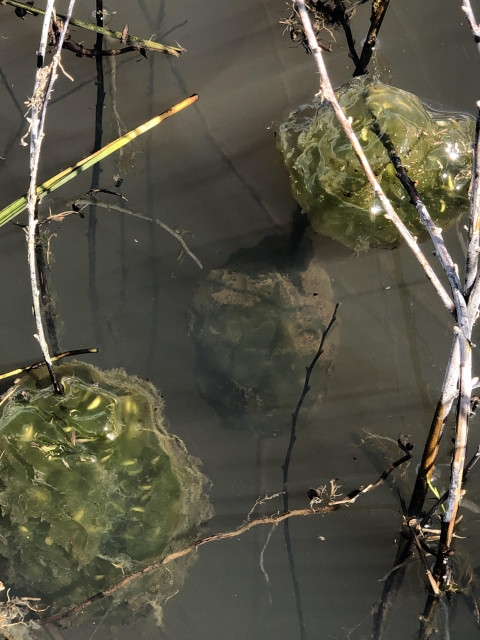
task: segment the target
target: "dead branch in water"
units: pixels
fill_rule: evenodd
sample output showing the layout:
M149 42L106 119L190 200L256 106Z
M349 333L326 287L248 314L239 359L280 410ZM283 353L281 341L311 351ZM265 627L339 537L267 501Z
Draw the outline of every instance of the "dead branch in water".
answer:
M363 68L363 73L365 73L376 45L378 34L384 19L390 0L372 0L371 24L360 56L359 64L360 72ZM354 75L356 76L364 74L355 71Z
M378 488L395 469L411 459L411 454L407 453L405 456L391 464L382 474L379 479L366 487L353 490L343 500L328 502L325 506L309 507L311 508L293 510L247 521L236 530L213 534L194 542L184 549L171 553L160 559L129 575L110 587L95 594L71 609L45 618L35 620L36 624L44 625L69 618L81 612L90 604L114 594L134 580L146 575L167 564L192 553L202 546L209 543L227 539L235 538L260 525L275 525L281 522L294 517L304 517L314 515L324 515L336 511L342 507L353 504L359 497L372 490Z
M433 592L442 587L462 489L462 480L468 436L468 423L470 414L472 382L471 367L471 330L477 316L480 285L480 278L469 276L476 268L478 257L475 241L475 230L478 225L479 212L476 208L478 204L474 197L471 208L471 221L469 236L469 256L473 245L475 255L471 265L467 260L466 277L474 281L471 295L467 296L460 281L458 270L446 248L440 229L435 225L418 194L414 184L407 178L399 157L390 149L390 156L400 178L409 192L422 222L429 232L435 247L435 252L448 278L453 297L453 301L436 277L425 257L418 247L415 240L406 229L385 195L372 170L352 127L352 119L345 116L334 93L304 0L296 0L296 8L301 18L306 39L320 75L320 97L330 103L361 164L367 178L384 209L386 218L392 221L422 266L427 276L431 281L445 306L456 317L455 337L442 391L448 391L448 408L442 403L438 409L434 422L437 439L428 443L430 467L425 471L425 480L433 467L439 440L445 420L456 396L458 395L458 406L456 424L456 434L447 507L443 521L434 574L436 587ZM464 11L471 10L469 0L465 0ZM379 13L378 26L383 17ZM383 2L385 11L389 2ZM388 140L384 139L384 143L388 148Z
M58 39L57 50L50 64L45 66L45 55L51 20L53 19L55 0L48 0L42 31L40 45L37 54L37 70L35 78L34 92L29 104L31 112L30 127L30 184L27 199L28 219L27 240L30 275L34 312L37 330L35 337L39 343L51 378L55 393L59 395L63 393L54 371L45 337L43 325L36 255L36 246L38 222L38 213L37 176L48 101L56 78L58 67L62 65L60 61L62 47L66 34L70 17L76 0L70 0L68 12Z
M129 45L138 45L147 50L164 53L172 56L177 57L187 50L180 46L174 47L165 45L150 40L146 40L142 38L125 33L125 29L121 32L114 31L107 28L82 21L74 18L69 19L70 24L77 27L116 39ZM0 4L6 4L16 8L21 12L22 17L28 14L36 16L39 15L45 15L45 11L33 6L13 0L2 0ZM64 21L66 17L58 13L57 17Z
M108 203L97 201L95 201L95 205L109 210L113 210L144 220L151 222L153 221L175 238L180 244L182 252L178 260L182 259L183 255L187 255L198 265L200 269L203 269L203 265L194 253L190 249L183 238L181 233L155 218L150 218L129 208L112 203ZM74 202L74 208L76 208L80 205L87 206L92 204L92 200L81 197ZM70 213L78 213L78 211L74 211Z

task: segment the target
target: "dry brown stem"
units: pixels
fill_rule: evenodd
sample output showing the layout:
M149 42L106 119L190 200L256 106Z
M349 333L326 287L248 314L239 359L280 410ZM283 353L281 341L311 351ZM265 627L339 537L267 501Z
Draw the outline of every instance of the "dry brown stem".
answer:
M44 625L69 618L79 613L91 604L115 593L134 580L151 573L160 567L192 553L202 546L212 542L228 539L235 538L260 525L275 525L293 517L304 517L312 515L325 515L339 509L344 506L353 504L359 497L381 485L396 468L411 459L411 455L407 454L393 463L385 470L377 481L364 488L357 489L349 493L346 498L340 501L329 502L324 506L293 510L247 521L236 530L213 534L194 542L190 545L183 549L169 554L162 558L127 576L109 588L97 593L69 610L36 621L39 625Z

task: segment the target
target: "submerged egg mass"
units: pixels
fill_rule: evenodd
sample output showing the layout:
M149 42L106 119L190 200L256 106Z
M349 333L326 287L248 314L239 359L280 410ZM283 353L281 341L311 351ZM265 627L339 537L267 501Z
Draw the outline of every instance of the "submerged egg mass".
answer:
M175 550L179 536L186 540L210 513L209 503L202 490L205 479L199 471L197 461L188 455L182 443L167 432L164 422L162 400L153 386L121 371L102 372L86 364L72 363L57 368L65 396L55 396L44 369L24 376L18 385L5 395L0 405L0 553L6 560L6 583L38 595L54 609L72 605L118 581L124 574L161 555L167 547ZM167 594L182 581L171 573L167 588L161 589L159 575L149 586L142 583L143 596L153 588L150 601ZM132 585L128 599L138 599Z
M433 219L444 229L451 225L466 209L470 179L475 122L470 115L435 111L426 106L413 94L384 84L372 77L364 76L352 80L337 91L336 95L346 116L352 118L352 126L383 189L409 230L422 242L427 238L427 233L397 177L379 134L387 134L410 177L417 182L417 188ZM289 173L294 196L308 214L314 230L334 238L357 251L374 247L392 248L399 244L400 237L392 222L387 221L357 158L330 105L317 100L311 105L304 105L293 111L279 130L278 145Z
M230 259L225 267L211 272L195 293L192 308L192 334L197 354L196 379L201 396L218 412L224 428L253 431L258 437L274 437L291 428L291 417L303 389L306 369L317 351L322 332L326 327L334 311L333 292L330 280L319 259L303 249L294 259L288 254L289 238L275 236L266 238L256 247L242 250ZM314 420L323 392L327 373L338 344L338 334L336 325L330 335L316 369L316 382L303 405L303 413Z

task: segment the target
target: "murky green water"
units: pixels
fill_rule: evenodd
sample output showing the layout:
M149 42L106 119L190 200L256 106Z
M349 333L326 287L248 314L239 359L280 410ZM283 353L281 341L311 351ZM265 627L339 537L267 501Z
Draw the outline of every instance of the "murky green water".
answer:
M126 148L124 155L103 162L100 185L110 189L117 174L125 180L119 190L135 211L191 233L183 237L203 265L203 271L187 255L178 265L179 243L158 225L104 208L53 226L51 280L56 299L59 349L99 347L101 354L84 358L102 369L124 367L129 374L148 379L162 392L171 432L180 435L190 454L203 460L202 472L213 482L209 495L215 510L209 532L228 530L240 525L259 496L282 491L282 467L288 446L291 408L274 417L279 422L271 432L223 428L221 416L199 387L196 347L190 319L196 293L241 250L257 250L264 237L278 235L285 242L287 255L311 254L329 278L333 302L341 302L336 350L329 367L318 366L311 379L312 392L322 399L314 413L301 414L289 471L289 507L308 507L307 490L337 478L347 491L372 481L399 450L387 440L384 452L366 432L396 440L401 432L415 442L414 459L399 487L407 494L435 404L451 341L451 320L406 248L370 251L357 257L349 249L308 229L288 241L292 218L297 211L273 132L296 106L311 101L318 84L312 60L282 34L283 2L256 0L196 3L186 0L110 0L109 9L116 12L109 26L121 30L127 22L131 33L186 47L187 53L175 60L159 55L129 55L105 62L106 92L103 127L104 143L116 138L123 122L128 130L197 91L200 101ZM203 546L177 595L165 604L161 629L151 608L129 625L108 616L94 624L79 617L75 627L60 632L65 639L164 638L207 640L369 638L372 632L372 607L380 600L384 577L392 566L401 519L397 495L385 485L349 508L327 516L291 520L289 527L290 555L282 525L273 532L265 549L269 528L257 528L239 538ZM474 113L480 61L458 3L445 0L392 0L380 37L378 64L391 74L393 83L439 109ZM25 130L25 101L31 93L41 19L19 20L10 8L0 7L0 93L2 109L0 136L1 207L26 191L28 151L18 143ZM51 104L41 170L41 181L93 151L96 96L94 61L65 52L64 63L74 82L60 76ZM11 224L0 229L1 370L40 359L32 316L24 233ZM425 597L423 568L414 562L392 615L385 640L402 640L415 634ZM478 515L463 508L462 559L476 568L480 564ZM473 638L478 631L465 598L457 597L450 613L450 639ZM91 174L84 174L43 202L58 213L91 187ZM340 36L327 60L335 86L348 80L353 69ZM463 262L462 223L446 233L456 261ZM353 26L360 42L367 31L368 11L360 12ZM78 0L75 15L86 20L94 7L92 1ZM282 498L258 507L261 514L283 509ZM77 31L74 37L93 47L94 38ZM470 498L474 501L480 485L473 473ZM255 372L270 365L260 353ZM293 287L301 292L301 282L288 276ZM44 631L38 638L59 637Z

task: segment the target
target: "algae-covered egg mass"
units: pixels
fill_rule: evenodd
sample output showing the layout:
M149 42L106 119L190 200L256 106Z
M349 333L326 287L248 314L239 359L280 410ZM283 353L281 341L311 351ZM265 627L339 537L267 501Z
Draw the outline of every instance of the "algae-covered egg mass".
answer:
M104 372L83 363L69 363L56 368L65 396L55 396L45 369L27 374L3 398L0 408L0 554L4 559L3 581L26 595L40 596L51 613L65 606L71 606L118 581L126 574L189 541L198 531L198 525L211 515L208 501L203 492L204 478L198 469L197 461L189 456L180 440L169 434L165 427L162 399L153 386L120 370ZM173 567L166 580L158 572L153 580L136 588L133 583L122 597L134 607L166 597L184 580Z
M435 111L425 105L415 95L382 83L374 78L364 76L352 80L335 93L346 116L352 119L352 126L383 189L407 227L420 242L427 238L427 233L400 182L383 143L388 138L404 165L436 223L445 230L467 209L475 125L474 118L468 115ZM316 98L312 105L299 106L279 128L278 145L288 170L293 194L309 216L313 228L318 232L332 237L357 251L378 247L392 248L398 245L400 237L392 222L385 219L381 205L377 200L347 137L337 119L330 104Z
M308 256L301 265L289 266L276 264L268 255L272 245L278 244L277 238L267 238L256 247L244 250L241 256L234 257L225 268L212 271L196 292L192 306L193 326L191 334L195 344L197 357L196 380L201 395L219 414L222 426L229 429L253 431L258 437L272 437L288 430L291 424L291 417L303 389L306 368L316 353L322 334L332 316L334 308L333 292L329 277L318 258ZM317 410L324 390L325 379L338 343L338 334L334 326L318 365L312 390L305 400L303 412L309 414ZM286 255L283 245L280 249Z

